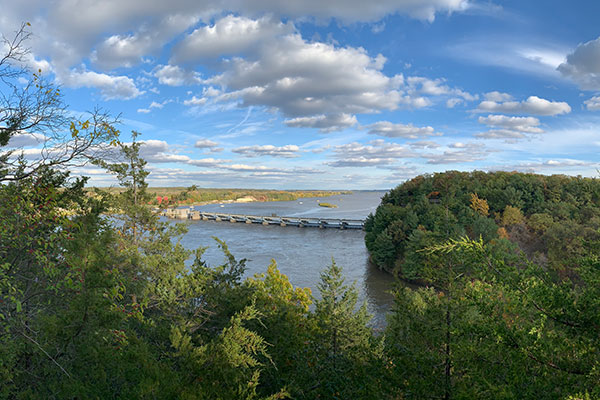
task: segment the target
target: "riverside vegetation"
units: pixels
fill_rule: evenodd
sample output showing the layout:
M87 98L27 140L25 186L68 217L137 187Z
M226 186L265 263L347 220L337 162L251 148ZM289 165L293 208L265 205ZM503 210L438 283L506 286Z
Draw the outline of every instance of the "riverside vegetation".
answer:
M352 192L346 191L299 190L268 190L246 189L224 189L202 188L193 185L189 187L154 187L147 189L151 196L150 203L154 205L202 205L210 203L227 202L240 202L259 201L263 202L278 201L294 201L302 198L317 197L325 197L342 194L349 194ZM100 188L98 189L114 194L118 194L124 189L117 187L111 188ZM88 192L93 194L95 188L90 188Z
M341 267L325 260L316 300L308 289L294 287L272 262L263 274L243 279L245 260L237 258L217 239L226 259L221 265L208 265L202 258L204 247L191 252L179 245L186 226L161 222L147 205L151 201L137 132L130 143L122 143L110 117L98 110L80 119L71 119L56 88L8 62L26 58L21 44L29 37L24 24L0 61L3 90L12 90L0 106L0 148L5 149L11 138L25 132L44 134L65 152L47 151L39 160L30 161L6 150L0 156L0 399L282 399L365 399L480 398L592 399L600 397L600 239L599 182L591 179L509 173L449 173L418 177L392 190L367 222L366 242L374 262L402 277L421 283L421 289L398 287L386 330L377 334L370 328L365 306L358 305L356 289L344 283ZM71 178L65 170L74 163L89 161L115 174L123 189L115 194L96 189L94 197L86 194L86 179ZM103 216L110 205L123 211L109 218ZM15 82L25 76L32 80L25 90ZM110 160L116 146L120 160Z
M317 204L321 207L330 208L338 208L338 206L334 204L325 202L320 202Z

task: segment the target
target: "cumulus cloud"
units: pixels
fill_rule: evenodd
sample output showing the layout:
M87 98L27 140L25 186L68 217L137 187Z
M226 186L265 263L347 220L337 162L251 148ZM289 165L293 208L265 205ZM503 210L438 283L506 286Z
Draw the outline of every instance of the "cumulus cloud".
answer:
M386 142L381 139L371 141L367 144L363 144L356 142L334 146L333 150L336 161L327 162L326 164L335 167L360 167L383 166L392 164L403 158L410 158L417 155L400 144Z
M544 160L529 162L525 162L517 164L512 164L490 167L489 170L493 171L497 170L512 171L517 171L535 173L543 173L547 171L551 173L557 173L561 171L567 171L584 167L595 168L597 169L600 164L597 162L572 159L550 159L543 161Z
M238 56L255 50L260 43L279 35L294 32L293 23L283 23L275 20L271 17L265 17L255 20L241 16L227 15L211 25L204 26L195 30L175 46L171 60L173 64L190 62L216 58L226 55L234 55Z
M387 121L381 121L365 126L365 129L368 129L368 133L381 136L394 138L399 137L410 139L416 139L425 136L437 135L431 126L421 127L416 127L411 124L404 124L394 123Z
M354 126L357 122L356 116L344 113L340 114L319 115L308 117L299 117L291 119L287 119L283 122L288 126L293 127L303 127L318 128L321 132L325 133L342 130Z
M291 158L298 157L299 147L296 145L275 146L271 145L255 145L253 146L244 146L233 149L232 152L242 155L246 157L258 157L267 156L287 158Z
M377 0L371 3L358 0L332 0L328 1L310 0L299 2L285 2L273 0L258 2L251 2L236 0L231 0L225 3L236 4L240 9L252 12L263 12L267 10L274 13L295 17L312 16L323 19L334 18L346 22L363 21L367 22L378 20L387 14L404 14L417 19L433 22L437 13L448 13L464 11L469 7L469 2L465 0L422 0L418 1L408 0Z
M186 106L201 106L206 104L207 102L207 98L203 97L201 98L194 96L190 99L188 99L184 100L183 104Z
M180 162L185 163L191 159L188 156L177 154L172 150L167 142L160 140L141 140L140 152L140 156L148 162L156 163Z
M286 177L288 180L290 177L299 178L308 175L320 174L324 171L312 168L301 168L297 167L293 168L283 168L260 165L234 164L232 165L224 165L219 168L237 172L235 173L246 174L250 177Z
M360 0L339 0L327 1L311 0L296 2L269 0L259 2L235 0L209 0L200 2L193 0L177 0L164 2L141 0L129 0L125 2L118 0L59 0L49 3L36 1L36 4L15 2L3 8L3 15L7 21L39 20L43 23L36 24L38 39L33 51L49 54L52 63L58 63L64 68L73 67L89 56L92 49L97 49L94 58L98 64L106 68L132 65L140 61L142 55L156 52L156 48L186 29L194 19L207 21L228 11L238 15L255 17L271 13L274 17L327 20L335 17L339 23L373 22L392 14L403 14L422 20L433 21L437 13L450 13L463 11L469 7L469 0L378 0L366 3ZM108 26L114 34L107 38L106 34ZM16 21L8 30L13 30L19 25Z
M135 33L123 35L113 35L104 40L92 53L91 58L92 62L101 68L109 70L120 67L132 67L141 63L144 56L152 55L158 53L163 46L176 35L184 31L194 24L198 22L198 17L193 15L172 14L161 19L156 23L144 23Z
M572 53L567 56L567 61L559 65L557 69L565 76L574 80L582 90L600 90L600 37L579 45Z
M494 139L520 139L526 137L524 133L536 134L545 132L539 127L540 121L534 117L511 117L503 115L489 115L486 117L480 116L477 122L495 128L487 132L477 134L476 137Z
M338 125L340 116L347 122L346 114L375 112L381 110L397 108L403 99L396 87L396 80L385 75L381 71L385 60L383 56L370 57L364 49L351 47L337 48L330 44L316 42L310 43L302 39L300 35L295 34L286 36L260 49L258 59L252 60L237 58L232 60L224 73L209 79L209 82L227 87L231 92L221 95L219 99L229 101L239 99L246 106L259 105L277 108L287 117L311 117L325 115L324 119L298 120L290 123L317 125L322 129L328 129L324 124L329 120Z
M441 153L434 153L422 154L421 157L425 158L428 164L457 164L468 163L481 160L487 157L489 152L483 145L474 143L464 143L458 142L447 146L452 150L447 150Z
M498 102L504 102L513 100L513 98L510 94L497 91L493 91L491 92L485 93L484 96L485 100L489 101Z
M224 150L222 147L218 147L220 143L207 139L200 139L195 142L194 147L206 150L211 153L216 153L220 152Z
M151 103L147 108L143 108L137 109L137 112L147 114L151 112L154 108L160 109L164 108L165 105L170 103L173 101L171 100L165 100L165 101L158 103L160 102L152 101Z
M571 111L571 107L565 102L559 102L551 101L535 96L531 96L523 101L505 101L501 102L489 100L485 100L480 103L475 112L498 112L514 114L526 113L536 115L547 116L563 114L567 114Z
M57 73L57 80L66 86L74 88L79 88L83 87L99 89L102 96L105 100L116 99L121 99L126 100L135 98L144 93L138 89L132 79L126 76L115 76L86 70L82 71L71 70L66 72L64 71Z
M470 101L478 97L461 90L447 86L442 78L433 80L422 77L387 76L382 71L386 59L382 55L370 56L363 48L339 47L332 43L308 42L297 34L288 34L260 44L259 48L248 58L236 57L223 63L224 72L204 80L205 84L219 85L227 91L214 97L215 101L238 102L243 106L264 106L281 111L287 119L285 123L289 126L310 127L318 128L323 132L343 129L356 124L354 113L373 113L400 108L422 108L433 104L427 96L458 96L462 99Z
M190 160L187 162L188 164L200 167L222 167L224 163L228 162L231 160L226 160L210 158L206 158L202 159L194 159Z
M420 149L429 148L433 149L441 146L437 143L432 141L416 141L418 142L413 142L409 144L410 147Z
M464 102L464 100L459 98L451 98L446 101L446 106L449 108L453 108L460 104Z
M446 84L444 79L439 78L435 79L431 79L423 77L414 76L406 78L407 90L409 92L415 92L427 95L434 96L453 95L461 98L457 100L465 101L473 101L478 99L479 95L474 95L457 88L451 88Z
M158 80L160 84L171 86L194 85L203 83L203 82L199 73L192 71L188 71L176 65L161 65L154 69L154 75Z
M595 96L583 102L585 104L587 109L591 111L596 111L600 110L600 96Z
M217 142L207 139L200 139L195 142L194 147L204 149L211 149L217 147L219 144Z
M7 145L8 148L13 148L30 147L45 143L48 139L46 136L38 133L19 133L12 136L11 137Z

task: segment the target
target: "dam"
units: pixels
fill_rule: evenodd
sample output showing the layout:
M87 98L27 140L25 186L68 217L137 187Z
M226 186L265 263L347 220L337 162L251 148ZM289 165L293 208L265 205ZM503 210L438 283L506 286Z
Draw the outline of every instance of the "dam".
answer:
M191 207L189 208L172 208L164 210L160 210L159 214L168 218L184 220L197 220L264 225L276 225L284 227L304 227L346 229L364 229L364 220L360 219L355 219L312 217L294 217L278 216L274 214L267 216L239 214L233 214L214 212L207 212L196 210Z

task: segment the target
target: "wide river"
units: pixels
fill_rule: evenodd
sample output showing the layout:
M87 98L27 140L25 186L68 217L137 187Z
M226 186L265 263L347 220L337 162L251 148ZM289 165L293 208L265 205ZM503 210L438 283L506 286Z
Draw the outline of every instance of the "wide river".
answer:
M389 292L392 288L392 275L381 271L368 262L368 255L364 240L364 232L360 230L351 230L286 227L281 226L208 221L189 221L189 232L182 238L182 244L190 250L202 246L209 246L203 257L211 266L223 263L224 257L212 237L216 236L227 243L232 254L238 259L247 258L247 276L265 272L272 259L276 261L281 272L287 275L294 286L311 288L314 296L319 298L318 283L320 279L320 272L334 260L343 270L347 285L354 283L359 293L359 302L366 302L369 311L373 316L372 325L376 327L385 326L385 313L392 308L393 299ZM376 209L384 192L358 191L347 195L338 195L325 198L307 198L294 201L215 204L194 207L201 211L270 216L316 217L363 219ZM327 208L318 206L318 201L335 204L339 208Z

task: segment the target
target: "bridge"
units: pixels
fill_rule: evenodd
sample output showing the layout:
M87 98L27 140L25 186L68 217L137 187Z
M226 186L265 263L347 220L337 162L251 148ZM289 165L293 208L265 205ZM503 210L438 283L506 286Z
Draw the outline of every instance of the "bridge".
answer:
M241 223L265 225L276 225L284 227L290 226L299 227L334 228L339 229L364 229L364 220L360 219L340 219L317 217L287 217L274 215L270 216L263 216L239 214L231 214L215 212L207 212L195 210L192 208L176 208L162 211L161 215L174 219L214 221L219 222Z

